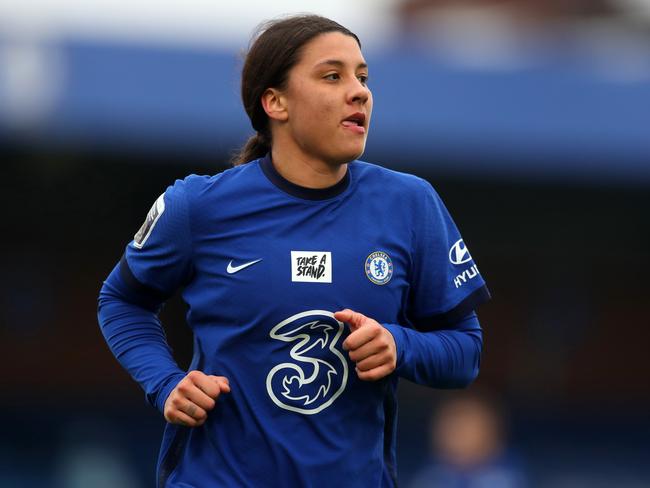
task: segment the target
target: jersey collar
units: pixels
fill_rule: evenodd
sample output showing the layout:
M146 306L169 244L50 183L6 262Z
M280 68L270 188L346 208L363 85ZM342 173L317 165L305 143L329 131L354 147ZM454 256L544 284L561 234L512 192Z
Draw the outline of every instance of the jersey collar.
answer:
M349 166L343 178L334 185L326 188L319 189L303 187L289 181L280 175L273 164L270 153L260 160L260 167L268 179L276 186L290 195L307 200L323 200L332 198L337 196L344 192L348 187L350 182L350 174Z

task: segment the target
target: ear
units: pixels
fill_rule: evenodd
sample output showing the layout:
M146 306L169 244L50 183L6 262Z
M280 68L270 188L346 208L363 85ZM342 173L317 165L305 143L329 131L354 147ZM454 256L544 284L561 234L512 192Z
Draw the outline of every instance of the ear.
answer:
M286 100L283 95L282 92L274 88L267 88L261 97L261 104L270 120L285 121L288 119L288 114L286 106Z

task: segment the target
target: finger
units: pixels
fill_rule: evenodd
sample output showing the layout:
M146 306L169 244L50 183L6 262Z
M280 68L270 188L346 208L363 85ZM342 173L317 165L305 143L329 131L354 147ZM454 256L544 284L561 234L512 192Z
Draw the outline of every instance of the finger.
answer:
M372 327L363 327L352 332L345 340L342 345L345 350L354 350L359 348L370 341L372 341L380 332L378 328Z
M175 424L182 425L188 427L195 427L203 424L204 420L200 421L193 418L189 416L185 413L179 410L175 410L170 412L167 418L168 422Z
M211 377L199 371L193 372L188 374L187 378L191 380L192 384L194 385L202 391L208 396L214 399L218 397L220 393L220 388L219 384L212 380Z
M380 341L375 340L371 340L355 349L350 349L348 354L351 360L357 363L369 357L383 352L387 349Z
M165 407L165 416L167 417L174 412L182 411L190 417L197 419L202 419L207 417L207 412L203 409L185 397L183 393L178 391L171 394Z
M191 373L177 385L176 390L178 396L184 400L189 400L195 403L199 406L206 409L210 409L214 407L214 399L219 395L219 387L211 382L206 376L199 372L197 374Z
M188 416L196 421L204 421L207 417L207 412L202 408L198 406L190 401L186 401L181 408L177 409L182 412L188 415Z
M385 365L366 371L361 371L356 369L357 376L364 381L376 381L385 377L392 373L393 369Z
M335 312L334 317L338 320L349 324L352 331L356 330L363 325L363 324L368 318L362 314L349 309L345 309L339 312Z
M184 391L179 390L180 393L183 394L185 398L195 404L199 407L205 410L210 410L214 408L218 394L215 396L210 396L200 388L195 385L190 386L192 387Z
M217 383L220 387L221 393L230 393L231 389L230 387L228 378L223 376L216 376L212 375L208 377L212 380L212 381Z
M366 372L384 365L390 366L391 362L391 358L389 354L376 354L362 360L362 361L357 362L356 367L357 371Z

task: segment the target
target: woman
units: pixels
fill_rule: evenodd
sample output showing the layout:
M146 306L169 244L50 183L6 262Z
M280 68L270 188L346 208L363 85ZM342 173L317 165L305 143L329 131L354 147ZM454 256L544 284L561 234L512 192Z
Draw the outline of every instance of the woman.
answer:
M158 486L394 486L396 478L395 453L396 390L398 377L441 388L467 386L477 375L482 341L481 330L473 309L490 296L454 224L433 189L423 180L356 160L364 150L372 108L372 95L367 85L368 71L357 37L341 25L319 16L298 16L268 23L252 43L242 73L242 98L256 133L247 143L231 169L212 177L190 176L168 188L154 204L144 224L101 289L99 321L111 350L168 420L158 463ZM187 320L195 336L194 358L189 373L179 369L169 350L156 314L162 302L181 286L189 309Z

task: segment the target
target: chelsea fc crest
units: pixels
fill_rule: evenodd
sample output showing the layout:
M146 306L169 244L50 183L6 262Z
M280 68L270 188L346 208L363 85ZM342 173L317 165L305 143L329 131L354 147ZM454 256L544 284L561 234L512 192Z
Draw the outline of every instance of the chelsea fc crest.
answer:
M385 253L380 251L377 251L370 254L367 258L365 264L365 271L366 275L370 281L378 285L383 285L387 283L391 280L393 273L393 266L391 258Z

